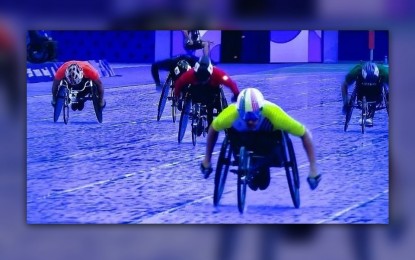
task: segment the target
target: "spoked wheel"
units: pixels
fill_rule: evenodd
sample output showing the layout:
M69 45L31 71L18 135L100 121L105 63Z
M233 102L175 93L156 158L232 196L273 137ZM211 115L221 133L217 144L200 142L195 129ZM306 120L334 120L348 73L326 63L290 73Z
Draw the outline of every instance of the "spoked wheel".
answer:
M388 116L389 116L389 92L385 86L384 89L384 101L386 108Z
M227 136L225 138L222 144L217 164L215 175L213 203L214 203L214 206L218 206L220 200L223 193L226 180L228 171L231 163L231 153L232 151L230 146L230 142Z
M185 98L183 106L179 123L178 141L180 144L183 138L187 127L188 121L189 116L191 108L191 103L190 99Z
M54 122L58 122L56 121L58 120L63 107L64 107L65 103L66 102L67 102L68 89L66 87L62 86L61 86L58 91L58 93L56 99L56 103L54 107Z
M99 123L102 123L103 119L102 110L102 106L101 108L100 104L97 87L94 85L92 88L92 99L95 112L97 119Z
M299 190L300 186L299 177L296 159L294 150L292 142L287 133L284 132L283 137L285 139L286 149L285 153L286 155L286 160L284 165L286 173L287 180L291 196L295 208L299 208L300 206L300 194ZM288 151L288 156L287 154Z
M367 97L363 96L362 101L361 120L362 120L361 124L361 128L363 135L365 132L365 125L367 117L368 111L368 104L366 100L366 98Z
M244 212L246 196L246 192L250 163L250 158L247 151L245 147L241 147L240 150L239 163L238 174L237 183L238 203L238 207L239 211L241 214Z
M222 87L220 91L221 99L221 111L227 107L228 105L226 98L223 91L223 89Z
M346 114L346 118L344 127L344 131L347 131L348 126L353 112L355 100L356 98L356 90L354 90L348 103L347 111Z
M63 113L64 123L67 124L69 120L69 107L68 98L66 98L64 104L63 109Z
M174 95L174 88L171 88L170 95L170 100L172 101L171 110L172 108L171 114L172 112L172 119L174 123L176 122L177 110L177 105L174 100L175 100Z
M192 128L191 132L192 134L192 141L194 147L196 144L197 133L198 129L198 125L200 118L196 117L192 117L192 124L191 122Z
M167 100L168 95L169 93L171 80L169 79L171 78L170 75L169 75L165 83L164 83L162 91L159 102L158 107L157 121L159 121L163 113Z

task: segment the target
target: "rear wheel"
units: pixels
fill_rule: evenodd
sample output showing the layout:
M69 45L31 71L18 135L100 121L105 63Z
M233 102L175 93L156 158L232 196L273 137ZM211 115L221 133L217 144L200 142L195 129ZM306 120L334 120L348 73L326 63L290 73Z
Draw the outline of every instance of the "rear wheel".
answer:
M171 79L170 74L167 78L166 82L164 83L158 106L157 122L158 121L159 121L163 113L167 100L171 84Z
M389 116L389 92L387 88L385 86L384 88L384 101L386 108L388 116Z
M284 133L283 136L284 136L286 149L285 150L286 158L284 165L286 173L287 180L290 192L291 197L295 208L299 208L300 206L300 194L299 190L300 186L298 171L296 159L294 150L292 142L287 133Z
M58 120L63 107L64 107L68 93L68 89L66 87L62 86L60 86L56 99L56 102L54 108L54 122L58 122L56 121Z
M69 99L66 99L65 103L64 101L63 111L64 123L67 124L69 120L69 105L67 101Z
M92 88L92 99L95 112L97 119L99 123L102 123L103 119L102 111L102 107L100 106L100 102L98 93L97 86L93 85Z
M348 103L348 105L346 114L346 118L344 127L344 131L348 131L347 130L353 111L356 97L356 89L355 89L352 94Z
M241 214L244 212L246 197L246 192L249 168L250 166L250 159L247 152L245 147L241 147L240 149L239 162L238 174L237 185L238 207L239 211Z
M180 144L183 138L187 127L188 121L191 105L191 100L187 98L185 98L183 106L179 123L178 141Z
M223 193L226 180L228 171L231 163L231 150L230 143L227 136L225 138L222 144L217 164L215 175L213 203L214 203L214 207L218 205L220 200Z
M221 99L221 111L227 107L228 105L226 98L224 94L223 88L222 87L220 91Z

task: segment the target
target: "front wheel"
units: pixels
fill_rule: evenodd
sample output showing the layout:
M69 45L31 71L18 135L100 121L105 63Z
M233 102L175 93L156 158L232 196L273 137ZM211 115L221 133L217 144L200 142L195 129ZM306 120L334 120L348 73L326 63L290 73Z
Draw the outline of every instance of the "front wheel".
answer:
M362 101L361 119L362 120L361 125L361 129L363 135L365 132L365 128L367 116L369 111L368 110L368 104L365 96L363 96Z
M198 128L198 124L199 123L195 124L195 121L198 122L198 118L192 118L192 127L191 131L192 135L192 143L194 147L196 145L196 141Z

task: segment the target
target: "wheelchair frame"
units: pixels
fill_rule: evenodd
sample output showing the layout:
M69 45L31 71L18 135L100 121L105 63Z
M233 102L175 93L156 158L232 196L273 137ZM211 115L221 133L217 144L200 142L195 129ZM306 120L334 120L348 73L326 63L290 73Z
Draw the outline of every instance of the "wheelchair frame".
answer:
M99 123L102 123L102 110L100 106L97 87L93 84L92 80L88 80L84 83L84 87L79 90L72 89L69 85L66 80L61 80L58 89L58 93L56 99L56 103L54 109L54 122L57 122L61 112L63 109L63 115L64 123L67 124L69 120L69 107L71 104L75 104L80 102L84 102L88 100L92 100L96 116ZM88 88L90 88L90 92L83 97L78 97L79 93L84 91Z
M369 105L374 104L378 102L372 101L374 102L369 102L366 100L366 96L363 96L361 101L357 99L357 88L356 84L353 91L348 103L345 122L344 127L344 132L346 132L353 112L354 108L360 109L361 111L362 122L361 129L362 134L366 133L365 132L365 122L369 112ZM386 109L387 111L388 116L389 114L389 103L388 98L387 98L389 94L387 89L386 89L385 85L383 85L381 95L382 95L381 99L383 100L377 104L376 104L375 111Z
M232 166L238 166L237 170L233 169L230 171L237 174L237 191L238 209L241 214L244 213L246 197L246 187L249 181L251 181L253 177L253 171L255 170L254 161L261 160L265 160L265 156L256 155L255 152L249 150L244 146L240 146L238 154L236 150L239 146L232 145L231 138L232 133L228 132L222 144L219 156L215 173L215 177L213 203L215 207L218 206L220 200L223 193L229 168ZM291 197L295 208L300 208L300 195L299 191L300 185L298 170L295 154L291 139L287 133L282 131L277 131L280 139L278 144L280 151L280 157L278 163L267 162L265 165L270 168L275 167L285 168L286 175ZM234 158L232 160L232 154Z
M197 136L197 129L199 124L202 124L203 130L202 134L204 138L206 135L206 129L208 125L207 118L208 111L206 105L200 102L194 103L192 101L191 93L187 90L183 99L183 106L179 123L178 142L181 143L185 133L189 119L190 117L191 123L192 143L195 147ZM216 113L211 112L213 117L217 116L222 110L228 106L226 98L223 91L223 87L220 85L219 95L215 95L215 99L213 100L213 104L220 103L220 109L216 108ZM218 97L221 100L217 100Z

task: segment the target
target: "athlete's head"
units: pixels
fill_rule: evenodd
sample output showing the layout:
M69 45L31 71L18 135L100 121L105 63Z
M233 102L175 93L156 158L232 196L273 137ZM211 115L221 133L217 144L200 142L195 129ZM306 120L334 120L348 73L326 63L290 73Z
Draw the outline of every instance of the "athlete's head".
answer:
M366 62L364 65L363 63L362 70L363 84L369 85L373 85L378 83L379 81L379 70L376 64L372 62Z
M195 65L194 69L195 73L197 79L200 84L204 84L207 83L211 76L213 72L213 67L211 63L210 58L207 56L202 56L199 60Z
M174 73L176 77L177 78L185 72L191 69L191 67L189 63L185 60L179 60L175 68L174 69Z
M261 116L261 110L265 100L262 94L258 89L254 88L249 88L242 90L238 96L236 104L240 117L250 126L255 126L256 123Z
M70 65L66 68L65 74L66 79L70 85L76 85L80 83L83 78L84 75L83 70L78 64L74 63Z

